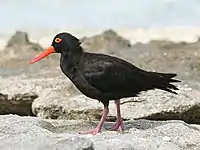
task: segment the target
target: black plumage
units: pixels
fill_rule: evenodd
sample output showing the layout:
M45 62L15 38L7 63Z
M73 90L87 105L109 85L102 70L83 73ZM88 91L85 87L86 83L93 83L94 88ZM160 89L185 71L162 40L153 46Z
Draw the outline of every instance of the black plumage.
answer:
M141 91L145 91L156 88L170 92L175 94L176 92L170 89L177 90L179 89L170 83L173 82L178 82L178 80L171 79L177 75L175 74L170 74L151 72L146 71L142 70L126 61L118 58L102 54L90 53L84 52L80 52L82 53L81 57L76 64L65 63L65 60L68 59L69 62L72 62L73 56L68 55L70 57L64 59L65 56L61 56L61 66L63 73L67 75L70 79L81 92L90 98L97 99L103 103L104 105L108 105L108 100L115 100L127 97L133 97L140 93Z
M147 71L141 69L126 61L119 58L103 54L84 52L82 47L80 45L80 41L75 37L68 33L61 33L56 35L52 43L51 49L53 46L54 52L61 53L60 64L61 69L64 74L70 79L79 90L81 92L85 95L93 99L97 99L104 104L104 108L108 109L109 101L112 100L119 101L119 99L127 97L133 97L137 96L140 92L149 90L154 89L159 89L176 94L178 94L174 91L179 89L171 83L176 82L181 82L173 78L177 75L172 73L162 73ZM100 130L92 130L90 133L96 134ZM37 58L32 61L32 63L38 61L40 58L36 61ZM116 103L116 107L120 104ZM57 39L61 39L60 41Z

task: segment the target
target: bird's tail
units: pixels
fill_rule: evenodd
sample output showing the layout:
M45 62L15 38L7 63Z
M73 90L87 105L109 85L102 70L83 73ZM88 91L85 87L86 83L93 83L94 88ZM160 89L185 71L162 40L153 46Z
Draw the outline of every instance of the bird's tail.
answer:
M159 80L157 80L158 82L157 81L158 85L157 83L156 88L169 92L174 94L178 94L174 91L172 90L180 90L174 85L170 83L178 82L182 82L180 80L174 79L173 78L177 76L177 74L169 73L161 73L151 72L155 75L156 74L159 76Z
M182 82L180 80L172 79L173 78L177 76L177 74L169 73L157 73L160 75L165 78L168 82Z

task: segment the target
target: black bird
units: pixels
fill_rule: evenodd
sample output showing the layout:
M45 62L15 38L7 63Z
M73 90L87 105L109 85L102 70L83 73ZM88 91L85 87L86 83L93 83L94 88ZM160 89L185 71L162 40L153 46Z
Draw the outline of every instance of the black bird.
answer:
M52 53L61 53L60 66L63 73L71 80L78 90L88 97L98 100L104 104L104 108L101 119L99 123L95 129L80 133L85 134L89 134L89 133L94 135L101 131L102 126L106 118L109 111L109 101L114 100L116 105L117 113L116 115L117 119L111 130L118 130L120 127L123 131L123 121L121 117L120 108L120 98L135 97L142 91L145 91L157 88L174 94L178 94L173 90L178 90L178 88L170 83L175 82L179 82L181 81L172 78L177 75L173 73L161 73L146 71L139 68L124 60L118 58L103 54L84 52L83 48L80 45L80 41L74 36L68 33L60 33L55 36L51 45L48 49L40 54L30 61L31 64L36 62Z

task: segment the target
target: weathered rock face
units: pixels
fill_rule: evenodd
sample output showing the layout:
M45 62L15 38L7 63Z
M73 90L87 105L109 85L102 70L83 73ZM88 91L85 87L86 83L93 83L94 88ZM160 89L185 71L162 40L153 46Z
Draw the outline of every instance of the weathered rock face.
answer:
M24 149L29 150L46 150L50 149L65 150L74 150L78 149L85 150L100 150L111 149L116 150L127 149L142 150L146 149L161 150L159 149L165 150L200 149L200 125L189 125L181 121L165 121L161 122L157 121L149 121L145 120L129 121L125 122L126 128L123 134L113 131L107 131L103 130L103 132L95 136L89 135L81 135L77 134L78 131L82 131L92 127L96 125L84 122L75 123L71 121L55 120L42 120L38 118L26 117L22 117L11 115L6 115L4 116L0 116L0 149L3 150L13 149L18 150ZM106 123L105 128L111 127L111 123Z
M31 116L33 115L32 110L32 103L38 96L35 94L28 93L22 94L16 94L12 96L8 96L10 95L0 93L0 115L11 114L16 114L24 116Z
M25 32L20 31L16 31L16 33L9 39L6 47L12 47L21 45L25 45L30 44L28 37L28 34Z
M106 51L108 52L114 50L118 50L124 48L129 48L131 47L131 43L126 39L118 35L115 31L111 30L106 30L101 34L90 37L89 38L85 37L81 39L83 47L89 50L96 51Z
M26 112L30 111L32 115L32 111L31 109L33 100L38 97L38 96L42 98L43 96L46 97L49 95L51 96L53 93L57 93L61 92L64 97L63 102L65 102L69 96L79 93L74 89L74 87L64 76L64 80L63 78L42 78L34 79L36 78L30 79L21 79L18 77L13 77L1 78L0 76L0 80L1 84L0 89L1 93L5 93L0 98L2 106L0 108L0 114L1 114L8 113L13 113L17 111L18 109L18 115L19 113L24 111ZM46 109L47 111L52 110L52 112L57 112L56 107L53 107L55 104L55 106L62 105L60 102L60 104L55 101L60 98L58 94L57 97L53 98L53 97L46 101L45 103L51 103L52 105L50 109ZM23 93L27 93L28 94L23 94ZM22 93L21 95L18 93ZM2 113L1 113L1 109L2 109Z
M26 32L16 31L16 33L9 39L7 44L3 50L1 51L0 52L0 68L7 69L12 68L10 69L22 70L26 67L28 66L28 61L38 53L44 49L38 44L34 43L33 43L29 41L28 35ZM1 69L0 72L1 74Z
M172 95L172 94L157 90L153 91L150 91L143 93L136 98L132 98L124 99L122 101L121 107L122 115L124 119L136 119L143 118L155 120L183 120L189 123L195 123L200 124L200 112L199 114L200 105L199 100L200 92L196 90L192 90L188 88L184 88L182 87L180 91L179 95ZM56 93L52 92L47 94L40 97L34 101L32 106L34 114L40 117L45 118L56 118L61 119L59 118L72 119L84 119L99 120L101 111L104 106L96 100L91 99L86 97L82 95L79 95L71 97L65 97L60 94L60 92ZM111 100L110 105L110 118L112 121L116 114L116 109L114 104Z
M16 31L16 33L9 39L7 44L6 47L7 48L20 48L25 46L29 46L29 49L37 51L39 51L43 48L39 45L34 43L31 43L29 40L28 34L25 32L20 31Z
M81 94L67 78L63 77L52 78L26 79L21 79L18 77L12 77L8 78L4 78L0 79L1 83L0 90L1 92L6 94L13 93L13 95L19 93L34 93L39 96L33 101L32 106L32 112L37 116L43 118L61 119L92 120L99 120L103 105L96 100L91 99ZM124 119L137 119L142 118L156 120L171 120L176 119L183 120L189 123L200 123L200 116L199 109L200 105L199 101L200 93L198 90L193 89L180 85L180 92L176 95L158 90L153 90L146 92L140 94L139 97L134 98L122 99L121 110L122 108L122 115ZM112 121L116 114L115 104L111 100L110 105L110 112L109 116Z

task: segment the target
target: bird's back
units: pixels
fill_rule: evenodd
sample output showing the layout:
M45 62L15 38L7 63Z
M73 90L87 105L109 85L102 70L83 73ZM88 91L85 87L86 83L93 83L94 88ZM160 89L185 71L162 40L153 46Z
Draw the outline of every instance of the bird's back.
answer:
M145 71L135 66L128 62L118 58L107 55L101 54L85 53L84 60L83 59L84 66L82 72L85 78L90 85L94 87L102 93L111 97L109 98L115 99L119 98L135 96L140 92L143 90L147 90L147 89L151 88L151 80L148 80L148 75L151 75Z

